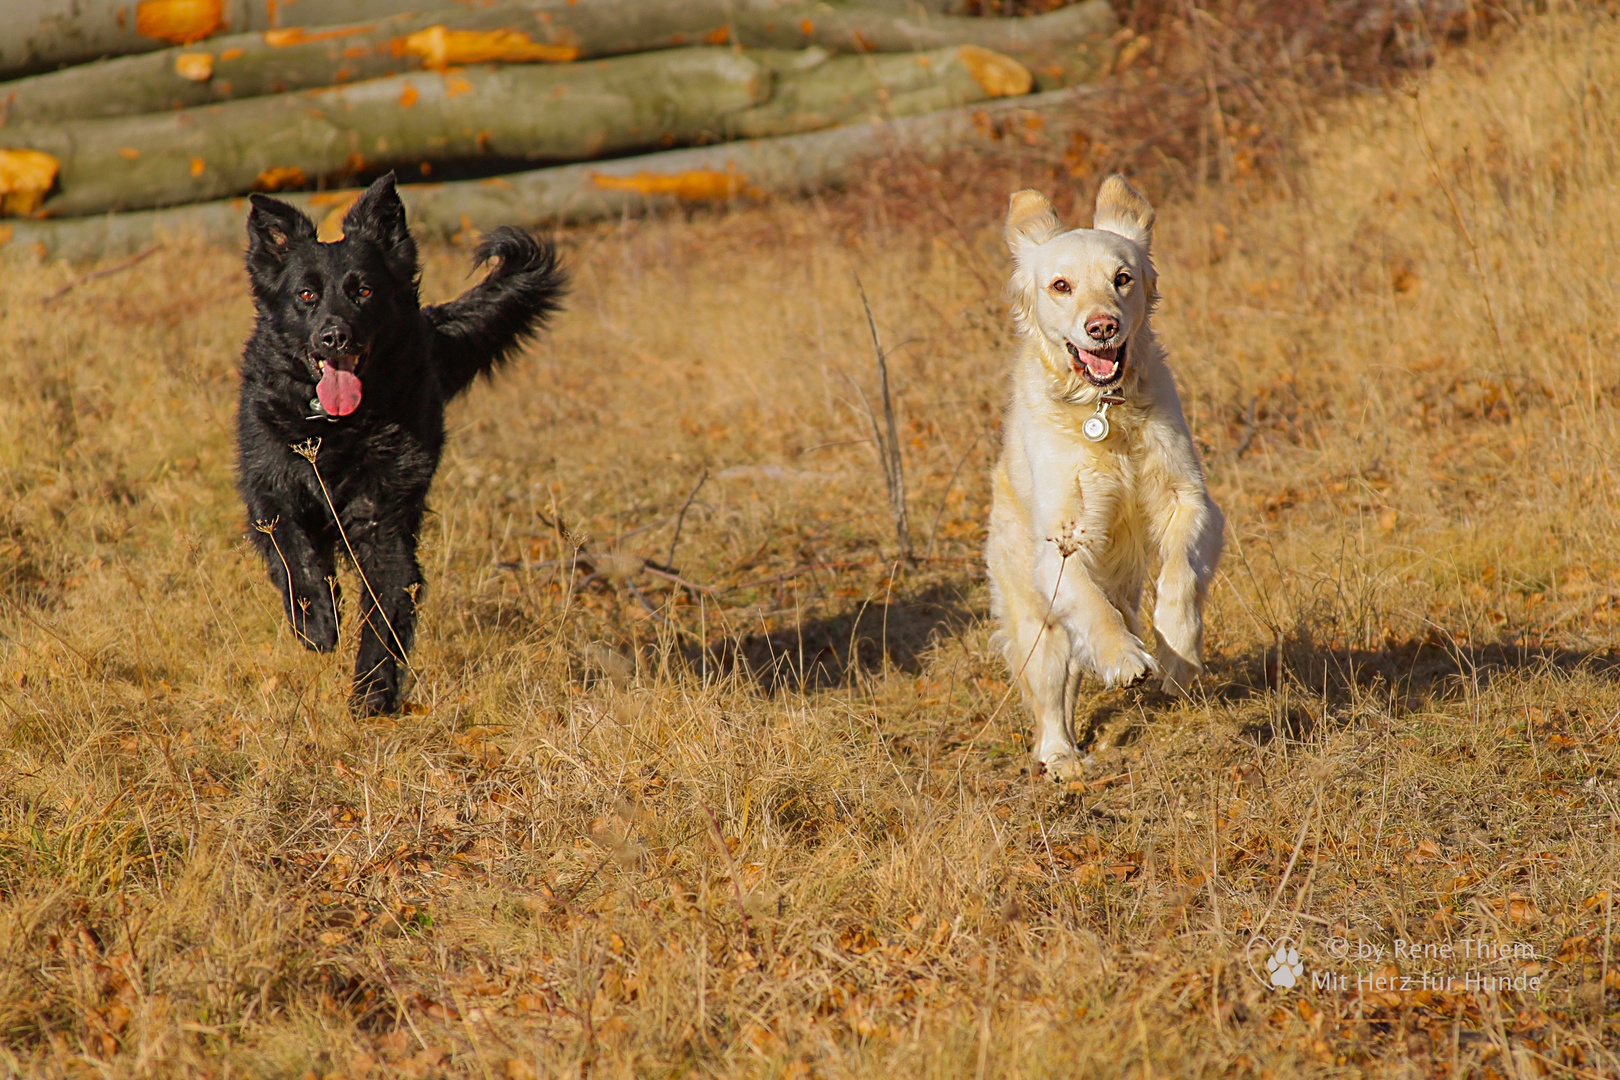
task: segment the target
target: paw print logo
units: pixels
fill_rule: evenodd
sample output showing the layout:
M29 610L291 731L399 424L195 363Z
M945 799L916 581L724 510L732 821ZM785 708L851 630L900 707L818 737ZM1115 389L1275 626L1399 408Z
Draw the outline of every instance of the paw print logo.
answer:
M1304 967L1297 950L1286 939L1278 943L1274 953L1268 955L1266 963L1270 984L1278 988L1287 989L1293 988L1303 977Z
M1274 940L1263 936L1257 936L1251 939L1246 950L1246 955L1251 971L1261 983L1272 988L1284 990L1291 989L1301 984L1305 974L1304 964L1299 951L1298 943L1285 935Z

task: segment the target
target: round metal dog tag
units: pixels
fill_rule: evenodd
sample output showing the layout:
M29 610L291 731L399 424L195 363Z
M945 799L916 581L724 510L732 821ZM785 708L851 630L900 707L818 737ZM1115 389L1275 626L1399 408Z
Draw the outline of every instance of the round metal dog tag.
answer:
M1089 440L1093 442L1100 442L1108 436L1110 430L1110 426L1105 414L1100 412L1086 419L1082 426L1082 434Z

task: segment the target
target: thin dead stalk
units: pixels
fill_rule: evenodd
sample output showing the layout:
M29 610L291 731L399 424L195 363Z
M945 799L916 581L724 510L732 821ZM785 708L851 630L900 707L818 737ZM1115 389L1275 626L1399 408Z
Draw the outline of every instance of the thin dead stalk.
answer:
M678 513L668 555L665 561L666 566L673 568L676 550L681 534L686 514L695 498L708 479L709 471L706 467L697 483L690 492Z
M47 295L41 301L42 305L49 305L81 285L93 280L109 276L131 268L162 249L162 245L153 245L134 256L114 266L84 274Z
M876 416L863 394L863 403L866 407L884 474L900 555L907 564L915 564L916 560L910 535L902 461L892 400L886 359L864 287L857 273L855 279L870 331L880 382L886 431L880 430Z

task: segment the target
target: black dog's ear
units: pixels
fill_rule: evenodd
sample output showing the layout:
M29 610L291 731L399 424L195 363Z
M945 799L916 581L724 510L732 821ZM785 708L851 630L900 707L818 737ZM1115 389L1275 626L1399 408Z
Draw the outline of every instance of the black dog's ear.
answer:
M405 208L396 190L394 173L390 171L372 183L345 215L343 226L344 236L367 239L381 247L391 269L400 280L413 280L417 269L417 252L406 221Z
M283 266L290 250L297 241L312 241L316 239L316 230L312 221L298 209L282 201L255 193L250 196L252 207L248 219L249 248L247 257L250 268L256 271L275 273Z

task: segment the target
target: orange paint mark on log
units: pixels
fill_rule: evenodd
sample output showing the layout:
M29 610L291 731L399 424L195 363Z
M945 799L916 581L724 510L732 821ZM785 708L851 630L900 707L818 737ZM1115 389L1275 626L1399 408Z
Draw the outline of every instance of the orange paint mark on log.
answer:
M473 84L465 78L459 75L446 75L443 79L447 97L452 98L470 92L474 89Z
M20 216L34 213L40 206L55 180L59 169L59 161L47 153L26 149L0 149L0 216Z
M983 91L991 97L1019 96L1029 93L1034 83L1033 75L1025 66L1013 58L978 46L965 45L958 48L956 56Z
M212 35L221 28L225 0L143 0L136 7L136 31L142 36L178 44L189 44Z
M509 181L502 177L490 177L480 181L481 185L506 190L511 190L513 186Z
M407 53L420 57L424 68L441 72L451 66L497 62L517 63L528 62L567 62L577 59L581 53L576 46L535 42L526 33L510 28L485 31L449 30L441 24L405 36L402 48L396 47L396 54Z
M414 105L419 100L420 95L414 86L407 83L399 98L399 104L403 107L409 107Z
M360 45L362 46L352 46L345 49L342 54L343 59L355 59L362 58L370 54L373 50L368 46Z
M801 21L800 26L801 33L807 36L813 35L814 29L813 23L810 19L806 18Z
M227 62L239 58L245 54L245 50L238 47L234 47L223 50L219 59L223 62Z
M313 32L309 32L300 27L264 31L262 37L266 44L278 48L315 41L337 38L375 31L376 27L372 24L332 28Z
M764 198L764 192L749 182L746 176L731 170L696 169L673 173L657 173L644 170L625 177L593 172L591 177L593 185L606 190L632 191L647 196L671 196L678 199L692 201L724 200L740 196L755 199Z
M206 165L202 158L192 157L189 164L190 173L193 177L200 176L205 171Z
M704 39L707 43L715 45L722 45L726 44L730 36L730 26L723 25L706 35Z
M118 154L128 160L135 160L139 158L140 152L137 148L123 147L118 149Z
M868 53L877 51L876 45L857 30L853 35L856 46L859 52Z
M205 82L212 78L214 65L214 56L207 52L183 52L176 55L173 68L181 78L195 82Z
M301 168L294 166L270 167L262 172L255 179L254 188L263 191L277 191L303 184L306 177Z

